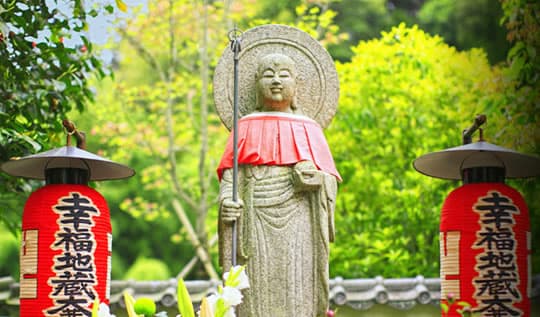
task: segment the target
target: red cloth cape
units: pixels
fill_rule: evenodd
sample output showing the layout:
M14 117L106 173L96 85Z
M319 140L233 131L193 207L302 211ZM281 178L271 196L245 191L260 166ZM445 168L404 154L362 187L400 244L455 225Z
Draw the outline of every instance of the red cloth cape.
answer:
M307 117L280 113L256 113L241 118L238 123L238 154L239 164L264 165L291 165L304 160L312 161L318 169L333 175L341 182L341 177L336 169L331 153L321 128L317 122ZM217 171L220 181L224 170L233 167L233 134L231 133Z

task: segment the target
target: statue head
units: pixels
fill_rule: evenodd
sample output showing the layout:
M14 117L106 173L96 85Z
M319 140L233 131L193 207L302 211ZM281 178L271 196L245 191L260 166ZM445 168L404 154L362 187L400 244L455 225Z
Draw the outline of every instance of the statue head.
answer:
M296 66L293 60L289 57L282 54L275 53L266 55L259 61L256 76L257 86L257 101L256 110L263 111L269 111L292 112L296 109L295 101L296 87Z

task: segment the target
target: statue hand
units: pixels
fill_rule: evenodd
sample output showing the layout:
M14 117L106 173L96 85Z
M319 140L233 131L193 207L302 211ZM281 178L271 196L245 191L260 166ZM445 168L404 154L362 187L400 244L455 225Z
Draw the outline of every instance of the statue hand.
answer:
M231 223L238 220L238 219L243 211L244 207L244 205L243 201L239 199L236 203L231 198L227 198L225 199L224 199L221 206L221 210L220 214L221 220L227 223Z
M295 181L300 191L304 190L311 191L316 190L321 187L323 179L323 172L319 171L311 161L301 161L294 166Z

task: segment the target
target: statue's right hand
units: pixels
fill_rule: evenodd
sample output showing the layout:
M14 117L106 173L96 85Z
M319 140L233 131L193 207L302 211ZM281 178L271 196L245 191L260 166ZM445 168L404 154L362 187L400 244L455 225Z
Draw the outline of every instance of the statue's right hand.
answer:
M244 204L242 200L234 201L230 198L228 198L223 200L221 207L221 212L220 214L221 220L227 223L231 223L238 220L243 210Z

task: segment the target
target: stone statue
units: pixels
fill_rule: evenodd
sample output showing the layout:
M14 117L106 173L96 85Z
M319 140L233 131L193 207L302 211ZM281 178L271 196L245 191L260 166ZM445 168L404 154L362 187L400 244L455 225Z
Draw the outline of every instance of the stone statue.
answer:
M333 216L338 180L342 180L335 166L319 123L303 114L303 105L297 103L298 75L296 61L284 54L271 52L258 57L254 81L256 91L252 113L244 115L239 121L238 132L239 145L238 202L232 201L232 136L229 140L218 170L221 181L219 203L220 261L225 272L231 267L231 237L227 232L234 220L238 224L237 251L238 264L245 265L251 287L244 292L244 299L237 312L240 317L288 317L292 316L311 317L325 316L328 306L328 267L329 243L334 239Z

